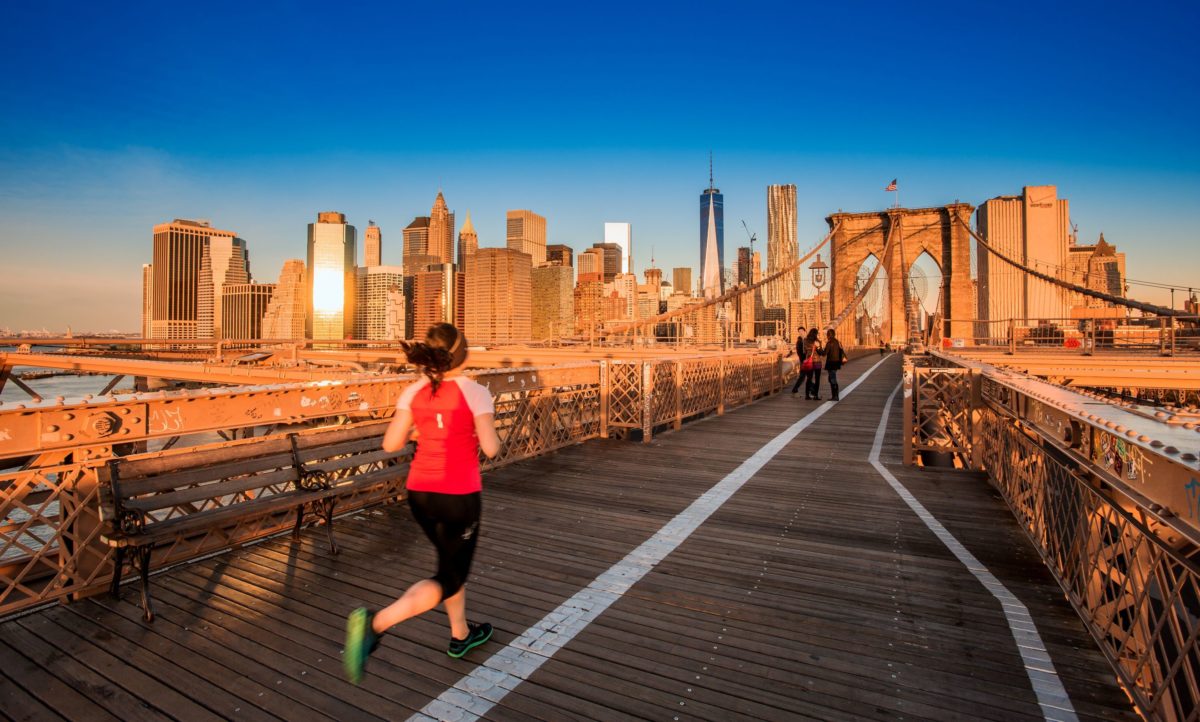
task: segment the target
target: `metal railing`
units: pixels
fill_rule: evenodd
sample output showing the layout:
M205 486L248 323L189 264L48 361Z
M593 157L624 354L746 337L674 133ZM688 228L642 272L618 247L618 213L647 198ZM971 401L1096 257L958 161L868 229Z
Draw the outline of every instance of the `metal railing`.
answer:
M1097 412L1095 399L1033 379L1015 377L976 361L955 364L949 355L909 360L905 369L905 437L906 463L952 459L957 466L985 471L1044 560L1142 715L1157 720L1193 720L1200 717L1200 546L1200 473L1186 443L1196 435L1195 426L1170 414L1145 419L1119 407Z
M950 321L968 325L973 335L943 338L940 345L945 348L974 347L1002 349L1010 353L1029 353L1052 351L1066 351L1086 355L1099 355L1107 353L1143 353L1169 356L1200 351L1200 317L1190 316L1171 317L1067 318L1049 318L1026 321L1015 319Z
M6 411L14 429L28 427L0 446L0 460L26 456L25 467L0 474L0 615L103 590L112 576L112 551L101 539L97 469L111 456L181 458L200 450L228 449L232 459L244 447L285 436L302 424L322 424L296 433L333 438L349 424L376 424L381 435L400 389L408 379L396 378L328 384L297 384L134 395L73 405L49 404ZM676 427L700 415L720 412L781 390L792 367L776 353L748 353L735 355L657 360L604 361L555 367L489 370L471 375L492 390L502 451L483 468L495 468L598 437L642 435L648 442L656 428ZM155 566L173 564L288 530L292 521L285 515L238 521L199 538L177 539L155 557ZM397 477L338 501L340 515L402 495L403 480ZM177 439L211 439L213 431L230 440L170 449ZM147 453L148 443L167 447Z

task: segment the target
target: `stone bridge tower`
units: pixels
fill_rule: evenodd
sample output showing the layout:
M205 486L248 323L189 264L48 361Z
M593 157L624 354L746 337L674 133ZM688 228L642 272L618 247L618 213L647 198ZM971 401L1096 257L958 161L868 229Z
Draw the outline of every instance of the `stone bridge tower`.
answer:
M970 337L974 315L973 297L970 273L970 238L966 226L958 224L957 218L968 224L974 208L969 204L956 203L941 207L916 209L898 208L866 213L836 213L825 218L831 229L840 224L830 240L831 311L836 314L854 299L856 274L869 255L875 255L887 273L886 280L877 277L876 283L885 283L889 313L882 329L883 337L895 345L907 342L904 301L904 283L914 262L924 250L936 261L943 276L941 305L942 337ZM852 315L837 328L838 336L850 344L855 341ZM883 253L889 233L894 225L899 234L886 258Z

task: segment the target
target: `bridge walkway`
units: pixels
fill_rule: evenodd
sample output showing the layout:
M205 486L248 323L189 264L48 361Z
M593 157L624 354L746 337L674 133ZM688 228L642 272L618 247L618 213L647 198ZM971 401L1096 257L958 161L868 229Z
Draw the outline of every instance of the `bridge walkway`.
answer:
M893 355L846 395L845 388L878 360L858 359L842 372L844 400L827 408L706 518L686 509L782 432L822 405L785 394L657 436L651 444L598 440L486 475L485 518L468 601L471 618L494 622L495 640L458 661L446 657L444 616L438 611L400 626L387 636L360 688L343 681L340 658L343 618L354 605L382 606L432 568L432 552L402 505L374 509L338 523L341 556L328 556L321 529L309 530L298 545L285 536L163 572L153 580L158 619L142 624L135 589L127 587L120 602L103 596L42 611L0 624L0 716L15 719L401 719L418 712L447 717L467 709L485 719L1072 719L1050 691L1039 700L1034 688L1049 689L1043 672L1028 672L997 599L954 557L867 461L881 413L899 380L900 357ZM901 466L899 396L893 399L881 461L1028 609L1079 720L1137 719L1104 660L999 498L979 475L947 470L921 471ZM688 536L668 534L678 546L631 584L595 583L612 567L628 573L630 552L682 514L700 525ZM608 606L586 625L561 610L590 585ZM531 655L509 646L521 637L525 648L562 647L542 664L507 675ZM549 629L533 644L527 631L544 623Z

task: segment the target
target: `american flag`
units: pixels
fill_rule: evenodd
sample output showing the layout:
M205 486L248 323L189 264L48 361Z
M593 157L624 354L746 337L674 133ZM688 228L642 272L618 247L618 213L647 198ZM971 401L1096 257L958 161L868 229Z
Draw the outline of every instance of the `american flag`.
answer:
M897 179L893 179L888 185L884 191L893 192L898 190L897 183Z

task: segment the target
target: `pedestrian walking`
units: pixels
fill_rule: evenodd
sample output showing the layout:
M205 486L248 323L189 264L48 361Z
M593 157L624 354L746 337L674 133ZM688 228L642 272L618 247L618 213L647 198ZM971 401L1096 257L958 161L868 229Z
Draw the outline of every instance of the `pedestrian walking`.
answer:
M367 659L378 646L382 635L391 627L443 604L452 634L446 653L456 659L489 640L492 634L492 625L468 623L466 613L466 583L478 537L481 513L480 450L491 459L501 450L494 422L494 406L490 391L460 373L467 359L467 341L463 333L450 324L443 323L429 328L424 342L403 345L409 362L421 370L425 377L405 388L398 401L394 418L384 434L383 449L394 453L405 446L415 430L418 446L411 463L406 484L408 502L414 518L437 550L437 574L411 585L400 598L378 612L359 607L348 615L343 663L348 678L356 684L361 680Z
M801 367L802 378L805 382L805 400L819 400L820 377L822 369L822 352L818 329L815 327L810 329L804 341L804 360Z
M830 400L839 401L839 385L837 377L837 373L848 360L846 355L840 343L837 339L834 329L830 328L826 332L827 339L823 350L824 358L824 365L827 373L832 395Z
M797 369L801 366L805 357L804 350L805 328L800 326L797 331L796 341ZM797 378L792 390L793 395L797 394L800 386L804 378L802 373L798 373Z

